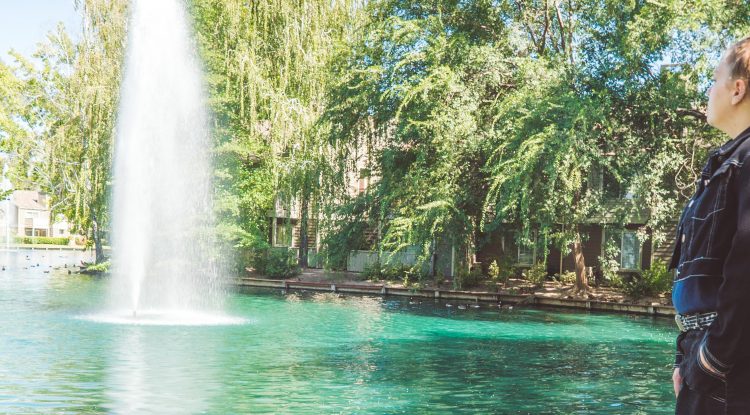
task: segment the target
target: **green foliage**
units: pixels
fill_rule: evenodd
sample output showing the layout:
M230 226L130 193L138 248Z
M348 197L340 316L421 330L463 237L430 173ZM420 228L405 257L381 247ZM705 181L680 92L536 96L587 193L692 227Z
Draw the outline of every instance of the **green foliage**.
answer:
M21 85L15 85L19 101L11 117L25 132L3 142L3 150L11 155L10 177L16 188L38 188L50 195L54 213L63 213L77 232L91 236L96 245L96 261L103 260L101 233L108 226L111 156L113 147L116 111L119 97L120 72L123 61L127 2L123 0L82 0L76 3L86 22L79 41L75 42L60 24L55 32L50 33L34 55L37 64L18 54L14 54L16 79L23 81ZM4 131L4 126L0 123L0 136L15 131Z
M624 285L623 289L626 295L634 299L650 296L656 296L670 290L673 282L672 274L668 271L666 263L658 259L654 261L649 269L642 272L640 276L634 275L632 279Z
M346 269L349 252L353 250L368 250L372 248L366 238L365 232L374 226L368 214L368 196L360 196L352 199L345 199L346 202L330 207L320 225L327 230L321 242L321 254L325 268L336 270L342 270Z
M718 134L703 128L703 121L694 109L706 103L702 89L711 69L708 62L722 47L723 32L741 33L739 26L747 28L748 11L738 12L736 6L702 2L686 7L683 1L617 4L587 1L555 4L557 25L533 16L548 15L547 6L537 3L407 1L387 0L368 3L359 27L332 62L331 102L322 123L336 151L329 171L332 183L358 173L361 166L347 161L366 153L366 170L378 180L371 190L370 218L377 220L382 232L379 247L393 251L416 245L423 248L422 260L428 259L432 241L445 235L477 245L478 228L489 233L509 224L539 229L540 236L553 236L564 247L581 236L577 225L608 214L607 220L625 223L642 216L652 230L655 242L663 241L665 224L673 220L709 146L718 142ZM611 205L597 178L605 173L636 198ZM658 63L671 60L682 64L661 68Z
M104 261L97 264L92 264L86 267L86 271L104 273L110 272L109 271L111 267L111 263L108 259L107 261Z
M363 273L364 277L370 280L384 280L394 282L402 282L406 286L416 282L422 282L424 277L417 272L414 267L403 264L383 264L378 262L374 262L365 268Z
M574 284L576 280L576 276L575 272L569 271L567 272L563 272L562 275L558 275L558 279L560 283L567 284Z
M375 281L383 279L382 268L380 262L375 262L364 267L363 273L363 277L368 280Z
M606 283L611 286L618 287L622 286L623 282L621 277L618 272L620 268L619 255L620 257L620 250L614 240L610 239L605 243L603 255L599 256L599 262L602 275Z
M62 245L68 245L70 238L68 237L47 237L17 236L13 238L17 244L39 244Z
M529 268L523 271L524 278L536 286L541 286L545 281L547 277L547 272L546 265L540 262L533 265Z
M481 269L477 268L473 268L473 269L467 272L464 270L460 270L453 280L453 288L459 290L463 290L473 288L478 286L485 280L485 276L482 273Z
M538 230L540 238L565 247L581 236L577 225L598 220L609 223L647 222L656 244L664 240L664 225L674 220L709 150L725 138L706 127L699 110L706 106L705 90L718 54L728 43L749 31L750 11L743 2L667 0L639 2L588 1L528 2L378 0L296 1L190 0L189 5L206 71L215 142L215 202L221 235L241 251L263 252L268 239L268 215L277 200L288 207L297 199L302 219L317 219L325 239L323 252L327 268L343 269L349 249L372 248L364 234L377 229L376 249L394 251L419 246L421 262L428 261L438 241L479 247L478 235L510 226ZM111 155L127 14L125 0L78 0L87 22L81 41L73 41L62 28L51 34L35 56L39 66L17 54L14 67L0 62L0 134L3 151L10 155L9 174L16 187L39 187L52 195L53 206L100 247L99 232L108 226ZM370 181L364 197L351 196L351 178ZM599 185L602 175L615 179L619 191L612 193ZM605 259L603 270L614 284L616 271ZM635 198L609 202L624 191ZM497 263L499 279L510 268Z
M338 195L321 186L320 177L325 176L325 159L330 155L318 127L318 119L326 107L329 57L338 49L350 13L357 9L355 1L331 1L317 0L302 2L291 0L249 2L241 0L194 0L189 3L195 19L200 51L205 63L212 110L215 114L217 210L222 237L242 248L261 250L268 234L267 215L277 201L288 208L294 200L302 202L300 208L303 222L320 214L321 198ZM340 268L341 256L332 255L333 268Z
M408 283L409 278L414 277L415 273L412 267L404 264L390 264L385 266L381 270L381 274L383 279L390 281L396 281L400 280Z
M300 270L297 264L297 250L292 248L282 248L274 247L258 251L255 255L253 262L254 268L262 275L268 278L277 278L284 279L293 277L299 274Z
M488 276L491 280L495 281L499 280L500 276L500 268L498 265L497 260L492 261L492 262L488 268Z
M494 259L488 268L488 276L492 282L506 284L511 277L515 277L519 271L513 264L513 259L507 256L500 257L500 262Z

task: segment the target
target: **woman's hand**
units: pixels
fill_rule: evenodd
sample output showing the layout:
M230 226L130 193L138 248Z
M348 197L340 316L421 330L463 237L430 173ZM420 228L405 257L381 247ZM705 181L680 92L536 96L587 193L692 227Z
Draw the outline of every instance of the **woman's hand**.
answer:
M681 376L679 367L678 367L674 369L674 370L672 378L675 396L678 396L679 393L682 385L682 376Z

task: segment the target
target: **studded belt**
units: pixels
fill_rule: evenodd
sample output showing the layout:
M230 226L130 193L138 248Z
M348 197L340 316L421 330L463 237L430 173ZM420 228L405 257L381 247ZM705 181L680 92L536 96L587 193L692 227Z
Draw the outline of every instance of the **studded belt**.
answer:
M683 332L691 330L703 330L709 327L718 315L717 312L709 312L707 313L699 313L686 315L676 314L675 317L675 321L679 329Z

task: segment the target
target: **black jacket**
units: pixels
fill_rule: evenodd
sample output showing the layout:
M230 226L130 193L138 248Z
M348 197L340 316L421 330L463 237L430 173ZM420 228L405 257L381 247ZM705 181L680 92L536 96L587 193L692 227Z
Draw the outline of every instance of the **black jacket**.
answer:
M673 290L673 301L678 314L717 311L718 316L692 350L682 350L679 337L676 364L685 369L683 375L687 383L699 390L707 386L718 387L736 362L750 359L750 267L750 139L750 127L732 140L712 152L697 184L695 193L683 211L678 227L677 242L670 266L677 269Z

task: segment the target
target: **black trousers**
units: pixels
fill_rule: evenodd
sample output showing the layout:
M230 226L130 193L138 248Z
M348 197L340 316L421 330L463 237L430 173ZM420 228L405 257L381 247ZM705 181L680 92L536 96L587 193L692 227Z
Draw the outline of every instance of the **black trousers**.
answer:
M705 373L697 364L697 351L705 332L698 330L694 330L683 334L678 344L684 355L680 370L683 380L682 387L678 395L675 414L680 415L712 415L716 414L725 415L750 415L750 357L741 361L736 362L727 376L726 380L720 380Z

